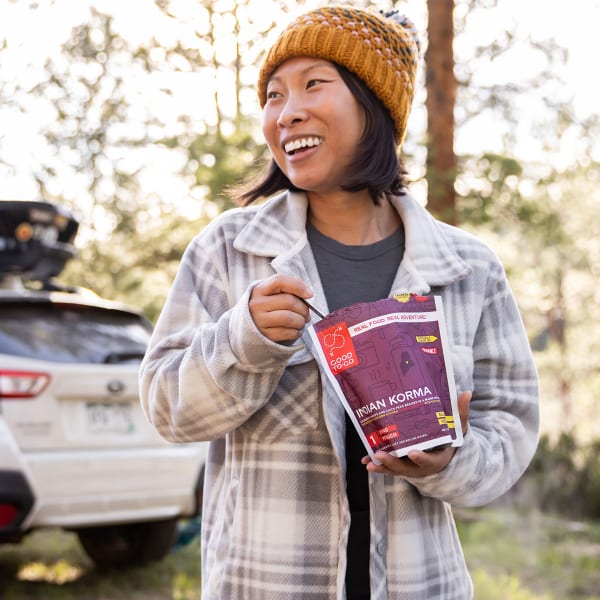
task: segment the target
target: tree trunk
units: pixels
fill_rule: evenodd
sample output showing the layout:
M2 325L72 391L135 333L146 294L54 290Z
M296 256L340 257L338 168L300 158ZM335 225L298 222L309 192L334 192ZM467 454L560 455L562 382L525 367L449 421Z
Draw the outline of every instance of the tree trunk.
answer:
M454 36L453 18L454 0L428 0L428 47L425 55L426 71L426 97L428 146L426 179L428 184L428 208L435 216L448 223L456 224L456 197L454 185L456 176L456 157L454 151L454 112L457 85L454 70L453 40Z

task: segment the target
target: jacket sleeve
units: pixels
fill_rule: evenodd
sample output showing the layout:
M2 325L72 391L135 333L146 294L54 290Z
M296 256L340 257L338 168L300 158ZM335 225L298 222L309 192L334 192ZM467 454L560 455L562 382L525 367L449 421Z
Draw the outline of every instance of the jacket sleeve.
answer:
M472 391L468 428L462 446L458 448L448 466L441 472L421 479L415 478L408 479L424 495L438 498L456 505L477 506L491 502L512 487L526 469L537 447L539 420L539 396L537 372L522 319L500 263L492 263L486 276L485 294L480 298L467 292L458 295L462 303L480 305L479 310L469 310L472 316L476 315L479 321L472 326L471 349L472 377L458 383L459 391Z
M303 346L276 344L267 339L256 327L249 312L248 301L253 284L245 279L246 268L239 265L231 276L230 251L214 232L214 228L207 228L187 248L155 328L140 370L140 399L146 416L162 436L169 441L206 441L218 438L237 428L269 400L291 356ZM235 290L229 280L236 276Z

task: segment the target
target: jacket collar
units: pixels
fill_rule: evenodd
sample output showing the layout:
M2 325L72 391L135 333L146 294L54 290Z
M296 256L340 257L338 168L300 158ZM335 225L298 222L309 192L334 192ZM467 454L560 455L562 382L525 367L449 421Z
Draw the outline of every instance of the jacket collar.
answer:
M449 237L453 228L434 219L427 210L407 194L393 198L392 202L403 221L405 233L405 254L392 289L393 294L408 291L419 293L427 293L431 287L448 285L469 275L472 269L458 254ZM233 245L237 250L261 256L274 257L274 267L299 253L308 244L305 230L308 201L306 194L301 192L286 192L267 201L258 207L254 216L237 235ZM265 231L269 232L269 236L265 237Z
M234 249L259 256L276 257L297 252L307 243L307 239L305 230L308 206L308 200L305 193L291 192L285 192L268 200L257 208L255 214L237 235L234 241ZM268 232L268 237L264 234Z
M451 239L454 228L435 219L426 209L410 196L406 195L394 197L392 202L398 211L404 225L405 235L405 252L398 275L394 284L393 292L413 291L417 293L427 293L433 286L445 286L469 276L473 268L465 262L457 252L455 239ZM412 285L402 285L409 280Z

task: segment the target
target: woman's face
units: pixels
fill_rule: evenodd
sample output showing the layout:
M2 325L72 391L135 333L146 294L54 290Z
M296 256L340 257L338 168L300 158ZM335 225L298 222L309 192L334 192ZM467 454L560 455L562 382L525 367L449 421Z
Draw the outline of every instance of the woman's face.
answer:
M364 129L365 119L362 108L341 77L334 64L325 60L305 57L288 59L273 72L267 87L267 98L262 117L262 130L267 143L277 165L296 187L313 193L326 194L339 190L345 180L348 167L353 160Z

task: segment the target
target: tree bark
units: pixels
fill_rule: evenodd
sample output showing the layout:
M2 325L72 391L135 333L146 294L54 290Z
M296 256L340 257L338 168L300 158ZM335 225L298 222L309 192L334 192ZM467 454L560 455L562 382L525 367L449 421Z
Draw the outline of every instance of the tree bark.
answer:
M456 224L456 201L455 184L457 163L454 148L454 112L457 85L454 70L454 58L453 49L454 29L453 22L454 0L428 0L428 46L425 54L426 72L426 84L427 134L428 138L426 179L428 184L428 194L427 205L432 214L446 222Z

